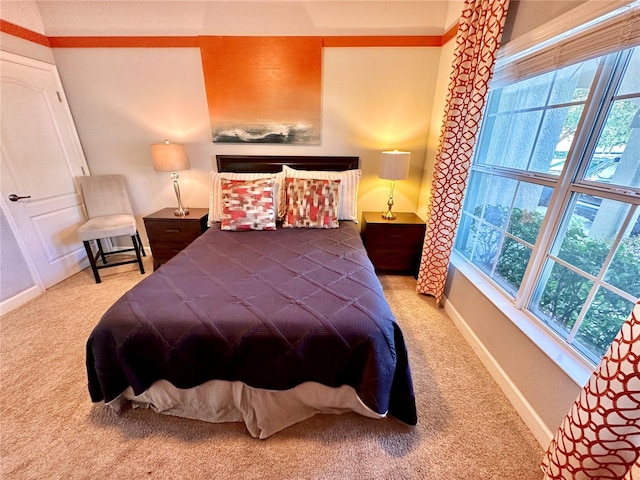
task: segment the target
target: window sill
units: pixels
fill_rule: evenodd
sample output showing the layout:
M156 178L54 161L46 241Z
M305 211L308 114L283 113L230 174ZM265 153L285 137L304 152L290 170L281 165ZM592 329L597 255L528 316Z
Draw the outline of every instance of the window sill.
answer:
M454 251L451 257L451 264L465 277L526 336L557 365L560 369L580 387L586 384L595 367L559 339L542 324L522 311L515 308L511 301L494 286L474 267L468 264L466 260Z

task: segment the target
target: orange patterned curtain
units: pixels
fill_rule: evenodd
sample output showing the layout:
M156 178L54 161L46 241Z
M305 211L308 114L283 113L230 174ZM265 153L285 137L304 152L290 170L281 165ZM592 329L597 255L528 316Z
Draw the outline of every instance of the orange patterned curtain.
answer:
M624 479L629 480L640 480L640 300L605 355L585 386L550 444L542 464L546 480Z
M450 79L445 113L436 160L429 205L429 214L417 286L418 292L433 295L439 303L443 293L453 241L458 222L474 146L501 37L509 0L465 0L458 27L455 52Z

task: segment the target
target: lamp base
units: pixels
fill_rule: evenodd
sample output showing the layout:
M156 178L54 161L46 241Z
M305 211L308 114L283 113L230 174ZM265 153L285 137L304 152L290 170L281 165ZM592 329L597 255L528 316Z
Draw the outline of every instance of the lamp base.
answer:
M393 197L395 182L393 179L390 183L390 192L389 197L387 203L387 212L382 215L382 218L388 220L394 220L396 219L396 215L392 212L393 204L394 204Z
M178 207L174 212L174 215L177 216L183 217L189 214L189 209L182 206L180 191L178 180L179 175L175 172L172 172L171 177L173 180L174 189L176 196Z
M386 213L382 214L382 218L386 220L394 220L397 218L395 214L390 210L389 209Z

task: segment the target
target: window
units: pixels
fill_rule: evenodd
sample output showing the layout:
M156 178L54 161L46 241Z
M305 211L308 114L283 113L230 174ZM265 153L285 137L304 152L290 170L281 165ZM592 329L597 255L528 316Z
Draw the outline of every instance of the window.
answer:
M572 65L494 89L490 92L476 149L454 249L484 274L520 309L543 324L591 362L597 363L612 341L640 293L640 46Z

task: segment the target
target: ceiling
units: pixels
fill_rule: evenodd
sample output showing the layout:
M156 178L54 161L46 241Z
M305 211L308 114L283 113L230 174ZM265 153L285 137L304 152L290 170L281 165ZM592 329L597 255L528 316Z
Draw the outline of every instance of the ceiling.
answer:
M268 0L143 0L123 1L101 0L86 1L66 0L18 1L2 0L2 9L19 13L27 8L36 9L41 19L40 28L46 36L103 36L248 35L441 35L457 21L463 0L350 0L346 1L320 0L309 1L299 0L272 1Z

